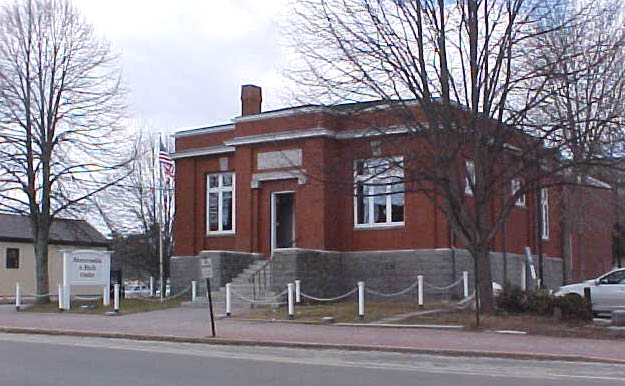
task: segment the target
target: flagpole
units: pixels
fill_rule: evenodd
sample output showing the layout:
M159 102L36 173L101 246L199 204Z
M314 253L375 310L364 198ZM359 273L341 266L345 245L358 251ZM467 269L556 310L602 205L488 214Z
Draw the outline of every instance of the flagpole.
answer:
M163 237L162 233L163 217L163 194L164 190L163 187L162 168L160 162L160 148L162 145L161 134L159 134L159 179L160 195L159 200L160 214L158 223L159 233L158 231L159 239L159 270L160 282L159 286L160 292L160 301L162 304L164 295L163 280Z

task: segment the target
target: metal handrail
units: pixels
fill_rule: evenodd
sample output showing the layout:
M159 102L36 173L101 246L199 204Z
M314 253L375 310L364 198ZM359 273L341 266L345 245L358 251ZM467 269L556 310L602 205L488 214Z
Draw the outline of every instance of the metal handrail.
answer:
M248 282L252 284L253 299L256 300L263 297L267 294L270 282L267 279L267 272L271 273L271 259L270 259L265 263L253 273L249 276ZM258 286L258 293L256 290Z

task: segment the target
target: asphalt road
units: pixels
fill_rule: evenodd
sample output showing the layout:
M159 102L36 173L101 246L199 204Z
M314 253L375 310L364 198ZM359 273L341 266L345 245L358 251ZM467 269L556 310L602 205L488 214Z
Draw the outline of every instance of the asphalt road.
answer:
M625 385L625 366L600 364L547 361L528 361L463 357L443 357L423 355L374 352L354 352L335 350L316 350L135 341L110 339L10 334L0 334L0 386L102 386L121 385L144 386L213 385L224 386L237 385L340 386L431 385L493 386L506 385Z

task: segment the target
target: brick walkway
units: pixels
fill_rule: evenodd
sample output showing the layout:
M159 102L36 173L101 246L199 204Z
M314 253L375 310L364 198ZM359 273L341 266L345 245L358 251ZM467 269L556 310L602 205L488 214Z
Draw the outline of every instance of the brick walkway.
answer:
M217 337L226 339L284 343L301 343L381 347L386 348L407 348L434 352L439 351L459 351L467 353L500 353L520 355L558 356L595 358L622 361L625 365L625 341L616 341L501 334L492 332L470 332L466 331L412 328L389 328L309 325L292 323L252 322L232 320L217 320ZM171 309L147 313L118 316L16 312L13 306L4 306L0 307L0 328L18 328L73 331L79 332L166 336L193 338L202 338L210 335L210 324L207 310L190 308Z

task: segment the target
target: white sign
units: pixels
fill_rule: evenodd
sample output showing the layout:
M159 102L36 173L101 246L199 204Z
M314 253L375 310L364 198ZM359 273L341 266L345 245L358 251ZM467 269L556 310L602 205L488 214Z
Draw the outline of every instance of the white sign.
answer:
M200 265L201 275L203 279L212 279L213 277L213 273L212 262L211 258L201 258L200 261Z
M77 251L68 251L64 253L64 282L68 281L68 285L101 285L108 286L110 281L110 253L90 250L79 250Z
M106 251L86 250L65 250L63 254L63 309L70 309L70 300L71 286L89 285L90 286L103 286L108 289L110 285L110 252Z

